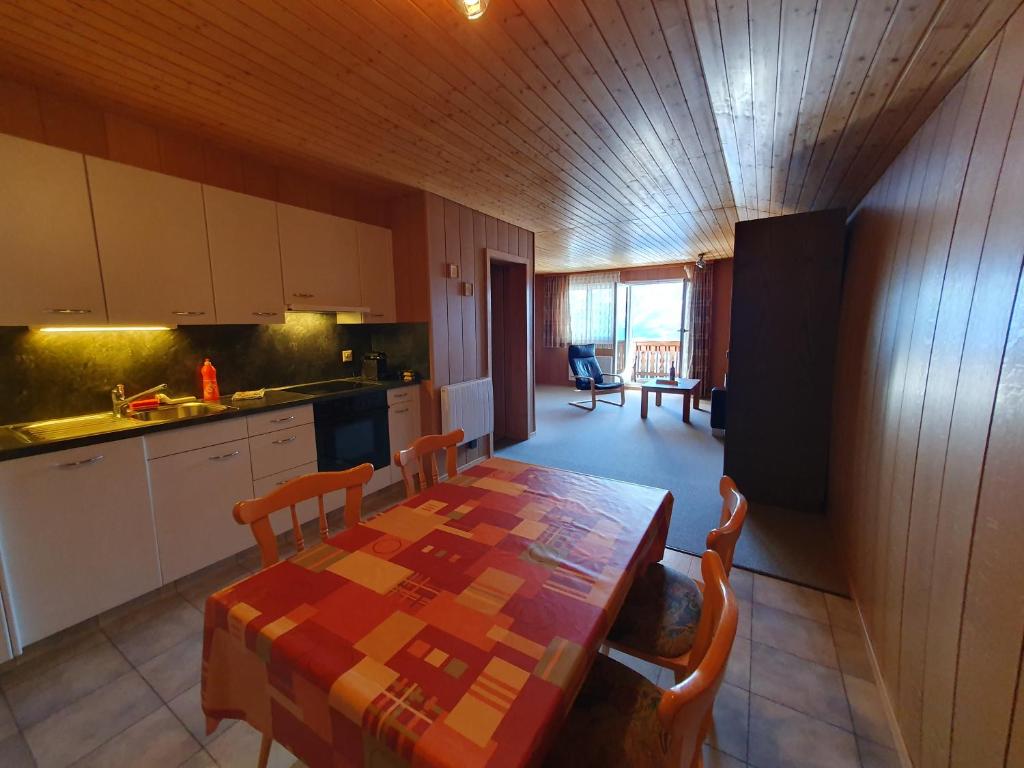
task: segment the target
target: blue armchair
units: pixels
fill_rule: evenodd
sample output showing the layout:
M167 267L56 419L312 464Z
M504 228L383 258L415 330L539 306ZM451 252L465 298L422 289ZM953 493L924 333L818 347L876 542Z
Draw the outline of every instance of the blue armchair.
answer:
M598 401L622 407L625 402L625 390L623 377L617 374L603 373L596 357L594 343L584 345L569 345L568 350L568 360L570 375L574 381L576 392L590 392L590 398L585 400L570 401L570 405L589 411L595 410ZM598 394L619 392L619 402L597 397ZM617 381L608 381L608 379L617 379Z

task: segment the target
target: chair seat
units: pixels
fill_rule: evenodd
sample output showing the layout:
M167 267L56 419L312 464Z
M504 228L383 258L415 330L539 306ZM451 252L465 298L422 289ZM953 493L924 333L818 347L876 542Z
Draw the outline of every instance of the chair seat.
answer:
M662 694L660 689L637 672L599 653L544 765L553 768L557 766L586 766L590 768L636 766L663 766L668 756L669 737L658 719L657 710Z
M637 579L627 596L618 618L607 638L615 644L652 656L675 658L686 654L692 647L701 613L702 595L700 588L694 580L679 571L657 562L648 567L644 574Z
M621 388L624 386L622 382L610 382L596 383L595 381L594 388L599 391L604 390L616 390ZM591 387L587 386L583 391L589 391Z

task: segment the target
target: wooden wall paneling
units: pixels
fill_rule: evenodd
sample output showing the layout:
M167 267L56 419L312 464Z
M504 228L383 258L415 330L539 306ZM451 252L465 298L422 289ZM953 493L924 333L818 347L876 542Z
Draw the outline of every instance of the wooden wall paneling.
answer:
M437 434L440 430L440 387L450 383L450 355L448 327L448 281L444 273L444 264L446 255L444 199L429 193L425 195L426 209L426 225L427 278L430 291L431 353L431 379L432 385L427 410L429 414L430 433Z
M107 113L103 115L109 151L109 159L158 172L162 171L162 161L158 131L151 126L127 117L112 113Z
M536 431L535 393L536 383L536 362L533 352L535 348L536 326L533 322L535 302L534 234L526 230L519 228L519 255L527 259L524 290L526 294L526 307L524 319L526 327L527 342L524 352L524 361L529 390L527 404L529 431L532 435Z
M486 273L487 268L486 253L487 244L486 227L486 217L478 211L471 211L472 221L472 246L475 264L476 281L474 290L476 303L477 329L477 355L479 376L489 376L490 364L488 357L489 345L487 323L487 294L486 287L490 278Z
M497 441L507 437L508 410L507 375L507 360L505 348L505 341L508 330L505 326L506 270L503 264L496 262L491 262L489 278L491 302L490 307L491 329L491 356L492 366L491 373L494 386L494 434Z
M482 374L479 361L479 346L475 342L478 338L479 320L477 310L478 304L477 293L479 289L477 274L479 258L474 248L473 212L463 206L458 206L458 212L460 259L462 274L460 285L456 287L461 289L461 283L466 283L473 287L473 295L466 297L459 292L461 308L463 368L465 380L479 378Z
M446 263L458 265L460 269L460 279L445 279L445 297L447 305L447 318L449 383L457 383L466 380L465 371L463 329L463 298L459 291L462 280L461 274L460 217L460 205L444 199L444 218L443 222L445 242L444 259Z
M108 152L106 126L102 112L79 100L46 92L39 92L39 103L46 142L82 153L107 158Z
M161 172L199 182L210 182L205 161L203 144L199 139L173 130L160 128L158 132Z
M254 157L246 155L242 157L244 193L273 200L278 200L278 185L276 168ZM350 215L345 218L355 218Z
M969 539L983 454L978 453L979 423L986 423L991 407L991 393L984 388L983 370L967 368L965 377L964 364L982 366L970 349L964 348L960 361L960 376L949 394L953 397L948 454L945 461L936 542L936 567L933 571L926 667L923 762L947 759L950 747L950 725L954 706L955 668L962 607L956 596L963 597L969 553ZM1004 33L978 130L976 147L989 150L973 153L968 171L947 271L947 285L964 287L954 295L944 292L937 333L946 333L963 344L967 331L982 245L1004 154L992 148L1005 148L1024 73L1024 37L1006 44L1013 39ZM959 381L965 382L965 391L959 392ZM1017 17L1024 24L1024 14Z
M713 386L724 386L728 365L728 354L731 330L731 307L733 259L714 260L713 265L714 274L712 304L711 343L711 377Z
M41 142L45 141L45 131L36 87L0 77L0 132L11 134L19 137Z
M244 192L245 188L245 176L242 157L239 153L205 142L203 149L207 183L233 191ZM298 205L307 208L312 208L308 201Z

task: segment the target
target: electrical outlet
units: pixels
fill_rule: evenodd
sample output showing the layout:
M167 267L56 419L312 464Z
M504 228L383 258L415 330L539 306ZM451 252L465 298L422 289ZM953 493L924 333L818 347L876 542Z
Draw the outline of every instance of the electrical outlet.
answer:
M349 349L350 350L342 350L341 355L341 360L343 363L348 362L353 362L353 351Z

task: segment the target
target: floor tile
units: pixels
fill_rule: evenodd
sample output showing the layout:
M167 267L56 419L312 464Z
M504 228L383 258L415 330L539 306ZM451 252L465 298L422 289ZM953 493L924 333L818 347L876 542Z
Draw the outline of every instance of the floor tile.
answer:
M755 768L859 768L859 759L853 734L756 695L752 695L750 711L750 747L749 764Z
M42 721L59 710L120 677L131 670L131 666L113 645L104 641L59 664L44 668L38 667L34 676L22 678L12 685L4 683L4 692L19 727L25 729Z
M831 624L836 627L858 633L862 631L860 619L855 603L849 599L826 593L825 599Z
M139 675L133 670L102 688L84 697L24 732L27 741L40 768L68 765L90 752L160 707L160 700Z
M754 602L816 621L820 623L829 624L829 618L823 594L814 590L758 574L754 576L753 598Z
M700 568L700 559L692 555L674 550L666 548L662 563L676 570L693 578L699 578Z
M138 666L138 670L164 701L169 701L200 681L202 657L203 635L200 631L192 635L161 654Z
M204 610L206 599L215 592L248 575L250 571L235 557L231 557L199 572L179 580L176 584L177 591L184 599L200 611Z
M851 675L844 675L845 683L853 720L853 730L860 736L886 747L892 748L894 744L891 731L884 707L880 692L875 684Z
M250 768L257 760L261 738L260 733L244 722L236 722L207 745L207 750L221 768ZM289 768L296 762L296 757L278 743L274 742L270 752L267 768Z
M730 583L737 597L749 601L753 599L753 594L754 574L748 571L735 567L731 569L729 577Z
M833 636L840 668L844 674L852 675L868 681L874 682L874 676L868 653L865 639L860 631L854 632L833 626Z
M609 653L609 657L636 671L655 684L659 684L662 668L650 662L630 656L612 648Z
M201 685L198 683L168 702L168 706L185 726L192 736L202 744L206 744L225 731L235 721L229 720L223 720L213 734L206 735L206 717L202 710L201 701Z
M178 766L200 750L200 746L185 729L168 708L161 707L89 754L75 764L76 768L105 768L112 765L121 768L149 768L153 766Z
M862 768L902 768L898 755L895 750L880 745L862 738L857 738L857 744L860 755Z
M754 602L752 636L753 641L766 644L800 657L827 666L838 668L838 662L831 632L829 626Z
M138 622L132 622L125 626L112 626L106 630L111 639L132 664L137 666L171 648L198 632L202 632L203 614L179 596L175 595L159 603L157 612L152 606L147 607L145 620Z
M719 751L709 745L705 744L703 748L703 768L744 768L747 764L727 754Z
M747 759L749 698L750 693L724 682L716 696L713 713L713 725L706 742L712 747L742 761Z
M741 598L737 600L739 608L739 615L737 633L737 637L750 639L752 634L752 602Z
M201 750L180 765L179 768L216 768L216 763L206 750Z
M726 670L726 682L745 690L750 690L751 660L751 643L749 639L737 637L734 642Z
M0 741L0 766L7 768L32 768L36 765L29 748L23 737L19 732Z
M1 693L0 696L0 742L18 731L18 727L6 699Z
M854 730L842 678L839 671L801 658L769 646L755 642L752 647L750 667L750 689L753 693L847 730Z
M42 670L61 664L96 645L106 643L107 639L98 628L98 624L94 622L70 628L27 647L22 655L16 658L15 663L4 665L4 670L0 676L0 686L13 685L20 681L36 675Z

